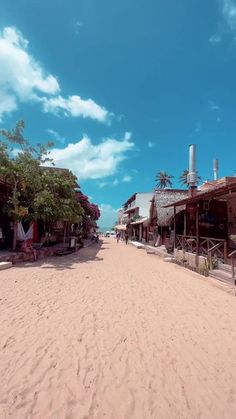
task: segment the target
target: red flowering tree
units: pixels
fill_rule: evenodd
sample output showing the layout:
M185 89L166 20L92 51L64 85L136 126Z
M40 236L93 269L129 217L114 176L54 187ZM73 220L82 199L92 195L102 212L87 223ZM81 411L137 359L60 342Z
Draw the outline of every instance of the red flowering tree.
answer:
M82 207L84 211L84 214L82 220L82 233L85 238L88 237L89 234L94 227L95 230L96 226L96 222L99 218L101 214L100 213L99 207L95 204L89 202L89 198L80 191L76 192L78 202Z

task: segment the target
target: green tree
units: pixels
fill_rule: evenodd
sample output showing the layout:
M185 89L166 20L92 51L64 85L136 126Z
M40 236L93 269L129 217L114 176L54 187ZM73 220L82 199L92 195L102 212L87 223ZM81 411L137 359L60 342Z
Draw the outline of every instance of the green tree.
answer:
M188 178L189 170L187 169L185 169L179 178L179 182L180 182L182 186L186 186L186 188L189 184L188 182ZM197 173L197 183L198 185L201 180L201 178L198 174L198 171Z
M64 170L55 170L48 168L42 168L41 183L41 190L35 194L34 203L34 209L36 217L39 218L48 223L59 220L70 222L81 222L83 210L76 197L76 178L70 171Z
M2 141L0 141L0 176L6 180L11 185L12 191L11 195L6 205L6 210L14 222L14 228L13 251L16 247L16 229L18 221L25 217L29 217L32 212L29 207L32 202L32 197L36 190L40 189L40 181L41 171L40 166L41 162L47 160L47 151L41 146L31 147L27 140L23 137L24 121L18 121L15 128L11 131L4 130L0 130L0 136L2 137ZM45 151L45 155L41 154Z
M157 188L163 188L172 187L172 183L171 179L175 177L174 176L168 175L167 172L163 171L159 171L156 176L156 180L157 184L156 183Z
M14 222L14 231L13 248L15 251L16 245L16 238L17 222L23 219L34 220L41 219L45 222L49 223L53 221L61 220L67 222L80 222L83 214L83 210L76 198L76 178L71 172L62 169L46 168L41 165L51 161L49 154L52 143L44 145L38 144L33 148L23 136L24 125L24 121L18 121L16 126L12 131L2 130L0 132L2 139L0 142L0 176L6 180L12 187L12 193L6 205L6 210Z

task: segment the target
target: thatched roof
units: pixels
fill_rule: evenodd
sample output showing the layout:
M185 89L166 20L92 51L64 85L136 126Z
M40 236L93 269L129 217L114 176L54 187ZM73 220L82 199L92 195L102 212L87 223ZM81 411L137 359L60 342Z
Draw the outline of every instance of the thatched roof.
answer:
M174 215L174 209L173 207L167 208L163 208L164 206L169 205L173 203L183 199L188 196L188 191L186 190L170 189L160 189L155 191L154 196L155 205L157 210L157 225L163 227L170 226ZM184 209L184 207L179 207L176 213L178 213Z
M126 224L120 224L115 226L115 230L124 231L126 230L127 226Z
M135 225L144 224L145 227L148 223L149 222L149 218L147 217L142 217L130 223L131 225Z
M228 177L222 179L226 179L222 186L221 182L216 183L216 186L198 191L197 192L197 193L192 196L187 196L180 200L179 199L175 202L173 203L176 207L188 204L190 204L198 202L202 200L216 199L220 197L224 197L225 198L231 194L236 192L236 177ZM169 207L172 203L168 204L164 205Z

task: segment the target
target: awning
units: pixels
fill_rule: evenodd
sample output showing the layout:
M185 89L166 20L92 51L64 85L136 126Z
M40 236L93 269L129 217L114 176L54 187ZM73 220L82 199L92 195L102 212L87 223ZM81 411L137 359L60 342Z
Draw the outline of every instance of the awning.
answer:
M120 224L122 225L117 225L115 226L115 230L125 231L127 226L124 224Z
M124 212L124 214L127 214L132 211L139 209L139 207L137 206L132 206L134 207L127 208Z
M144 217L146 218L139 219L136 221L129 223L132 225L136 225L143 224L147 225L149 221L149 218L148 217Z

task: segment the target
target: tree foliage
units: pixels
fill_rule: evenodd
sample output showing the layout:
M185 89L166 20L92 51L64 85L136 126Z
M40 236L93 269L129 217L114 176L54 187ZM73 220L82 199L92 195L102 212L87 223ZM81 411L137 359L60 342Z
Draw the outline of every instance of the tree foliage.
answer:
M58 221L56 220L81 223L84 216L88 216L90 220L97 220L100 215L98 207L94 204L90 204L87 198L81 192L80 196L85 198L78 199L78 195L76 191L77 185L76 177L69 170L44 167L47 162L53 163L50 157L50 149L53 144L49 142L45 145L38 144L33 147L24 136L23 131L25 127L24 121L18 121L14 129L10 131L4 130L0 130L0 175L11 187L11 194L6 204L6 211L15 222L25 219L32 220L40 219L46 222ZM15 236L13 247L15 246L16 238Z
M186 186L186 188L189 184L188 179L189 170L187 169L185 169L179 178L179 182L180 182L182 186ZM197 183L198 185L201 180L201 178L198 174L198 171L197 173Z
M157 188L161 188L161 189L169 187L172 187L172 183L171 179L175 177L168 174L164 171L161 171L157 173L156 178L156 184Z

